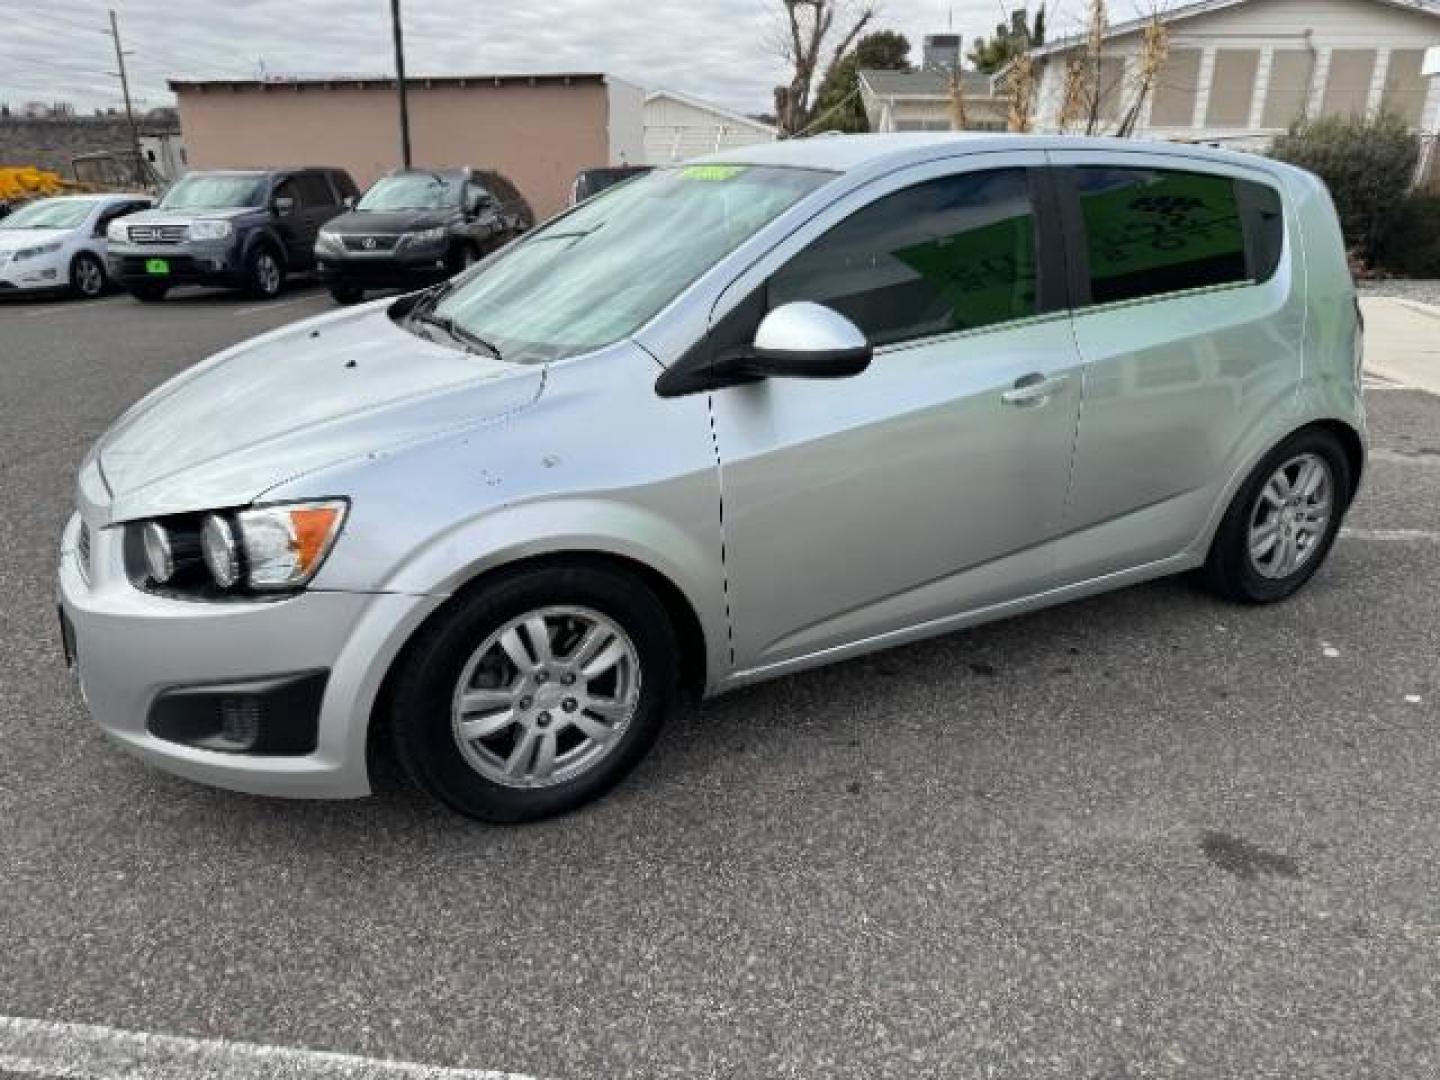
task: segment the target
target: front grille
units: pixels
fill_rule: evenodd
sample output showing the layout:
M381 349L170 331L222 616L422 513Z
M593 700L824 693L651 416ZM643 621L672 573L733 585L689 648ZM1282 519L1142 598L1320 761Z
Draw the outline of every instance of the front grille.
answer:
M137 243L179 244L188 240L188 228L184 225L132 225L127 228L130 241Z
M77 560L82 576L88 581L91 574L91 531L88 525L82 521L77 542Z
M364 252L393 250L398 240L398 235L346 235L342 237L346 249L350 251Z

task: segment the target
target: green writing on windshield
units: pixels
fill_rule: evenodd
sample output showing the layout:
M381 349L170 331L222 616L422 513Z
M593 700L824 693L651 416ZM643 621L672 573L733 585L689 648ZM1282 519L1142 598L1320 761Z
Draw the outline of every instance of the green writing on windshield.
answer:
M744 172L744 167L732 165L694 165L685 167L680 173L685 179L712 182L727 181Z

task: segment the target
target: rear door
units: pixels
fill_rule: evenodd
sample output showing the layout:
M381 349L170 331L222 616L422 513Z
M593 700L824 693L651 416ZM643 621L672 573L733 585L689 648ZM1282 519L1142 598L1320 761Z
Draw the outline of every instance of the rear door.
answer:
M1290 399L1298 383L1305 325L1297 254L1286 249L1281 195L1263 173L1191 157L1113 152L1051 152L1071 258L1075 341L1086 367L1065 541L1056 553L1061 580L1074 582L1151 563L1178 554L1203 531L1222 489L1251 440Z
M1045 588L1053 568L1051 543L1061 531L1079 399L1078 363L1062 294L1063 267L1044 238L1046 190L1033 166L1044 164L1039 154L993 153L905 170L841 199L733 285L746 298L726 319L796 301L824 303L852 319L876 347L872 365L858 377L832 380L775 379L713 392L713 413L722 480L728 579L738 667L766 668L934 622Z

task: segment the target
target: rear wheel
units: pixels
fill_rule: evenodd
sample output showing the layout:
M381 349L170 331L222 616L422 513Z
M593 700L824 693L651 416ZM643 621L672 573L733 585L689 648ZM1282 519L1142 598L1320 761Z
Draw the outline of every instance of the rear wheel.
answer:
M560 565L517 571L458 598L410 644L397 675L389 719L399 761L423 790L462 813L491 822L522 822L569 811L603 795L628 774L650 748L677 700L679 660L675 634L663 604L640 579L608 567Z
M168 286L160 284L137 283L128 286L128 291L137 299L144 302L158 302L164 299L168 291Z
M333 284L328 287L329 293L336 302L343 305L350 305L360 302L363 298L364 293L362 289L352 285Z
M246 291L252 296L259 299L270 299L279 295L283 286L284 278L284 269L278 255L269 246L260 246L248 257L246 269Z
M1269 603L1294 595L1319 568L1333 544L1351 496L1352 480L1347 456L1337 437L1318 428L1292 435L1267 455L1237 492L1214 539L1202 576L1212 590L1229 599L1251 603Z
M80 252L72 261L70 269L70 288L73 295L86 299L93 299L102 295L106 290L108 283L104 265L98 257L88 252Z

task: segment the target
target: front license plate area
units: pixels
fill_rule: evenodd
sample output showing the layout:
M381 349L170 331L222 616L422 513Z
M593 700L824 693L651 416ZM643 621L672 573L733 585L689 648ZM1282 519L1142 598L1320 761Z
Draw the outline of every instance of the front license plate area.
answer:
M145 260L145 269L148 274L158 276L167 276L170 272L170 265L167 259L154 258Z

